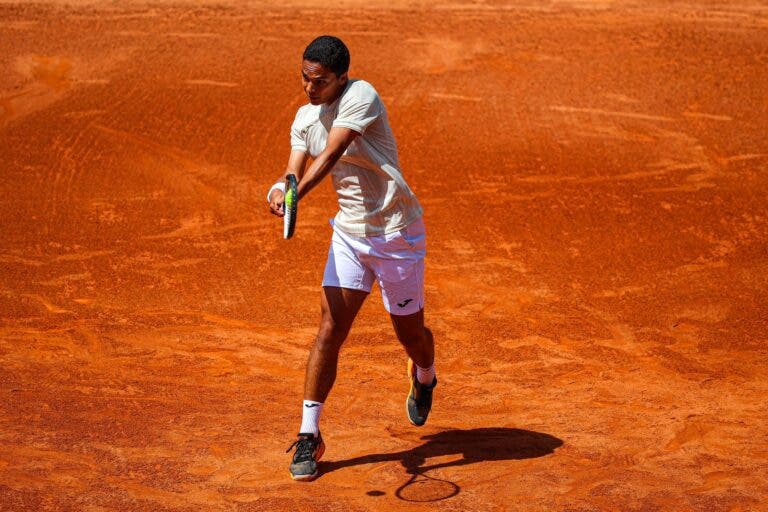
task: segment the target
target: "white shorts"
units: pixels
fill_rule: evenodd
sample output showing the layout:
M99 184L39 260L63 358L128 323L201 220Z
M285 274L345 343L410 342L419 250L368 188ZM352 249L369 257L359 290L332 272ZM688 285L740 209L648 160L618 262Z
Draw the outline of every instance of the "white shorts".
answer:
M374 281L378 281L385 309L392 315L410 315L422 309L424 305L424 260L426 252L426 235L423 220L419 218L406 227L394 233L370 237L353 237L335 227L324 273L323 286L333 286L370 292Z

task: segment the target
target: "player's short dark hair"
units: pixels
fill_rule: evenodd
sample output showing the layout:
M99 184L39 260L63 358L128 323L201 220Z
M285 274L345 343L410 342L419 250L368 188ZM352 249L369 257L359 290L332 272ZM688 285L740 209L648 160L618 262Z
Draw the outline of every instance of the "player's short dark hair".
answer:
M303 59L311 62L318 63L334 72L338 76L348 71L350 62L350 56L348 48L339 38L333 36L325 35L313 40L306 48L303 54Z

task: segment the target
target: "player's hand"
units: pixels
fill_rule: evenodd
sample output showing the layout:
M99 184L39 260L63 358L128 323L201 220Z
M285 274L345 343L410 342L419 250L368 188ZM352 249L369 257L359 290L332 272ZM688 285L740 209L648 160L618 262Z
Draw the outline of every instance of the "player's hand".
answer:
M284 217L284 207L285 195L280 189L274 189L270 195L269 201L270 211L273 215L280 217Z

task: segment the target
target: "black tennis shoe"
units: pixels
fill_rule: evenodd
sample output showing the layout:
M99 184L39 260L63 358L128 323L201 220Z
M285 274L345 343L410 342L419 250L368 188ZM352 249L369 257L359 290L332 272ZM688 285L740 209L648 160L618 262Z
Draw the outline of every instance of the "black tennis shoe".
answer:
M435 376L431 385L426 385L419 382L416 376L416 366L409 357L408 364L408 374L410 382L410 388L406 403L406 409L409 420L414 426L423 426L426 422L432 405L433 389L438 384Z
M319 432L316 437L313 433L299 433L297 439L286 451L287 454L291 449L296 448L289 469L292 479L302 481L310 481L315 479L318 474L318 462L324 453L325 445Z

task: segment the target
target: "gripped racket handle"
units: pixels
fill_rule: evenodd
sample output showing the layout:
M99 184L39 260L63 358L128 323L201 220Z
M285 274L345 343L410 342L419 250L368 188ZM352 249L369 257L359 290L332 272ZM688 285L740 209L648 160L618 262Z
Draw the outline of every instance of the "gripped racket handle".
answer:
M295 229L297 214L298 193L297 189L298 183L296 176L293 174L288 174L286 177L286 182L284 202L284 239L289 239L293 236Z

